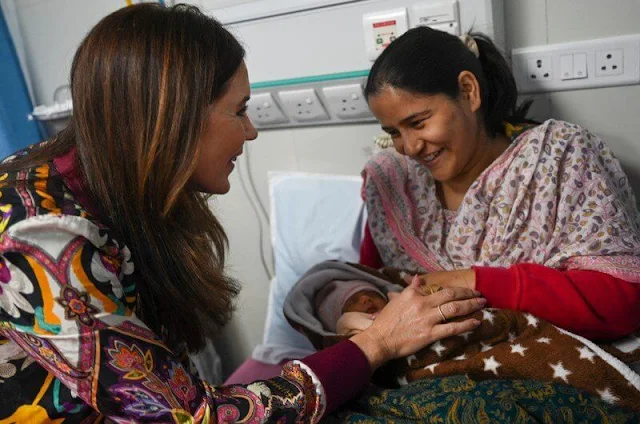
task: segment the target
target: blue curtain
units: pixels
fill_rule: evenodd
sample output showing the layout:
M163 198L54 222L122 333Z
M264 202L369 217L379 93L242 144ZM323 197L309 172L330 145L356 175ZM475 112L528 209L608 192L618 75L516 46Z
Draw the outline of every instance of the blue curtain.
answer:
M0 158L3 158L25 146L43 140L38 124L34 121L29 121L26 116L31 112L33 107L30 100L24 77L22 73L18 59L2 10L0 8Z

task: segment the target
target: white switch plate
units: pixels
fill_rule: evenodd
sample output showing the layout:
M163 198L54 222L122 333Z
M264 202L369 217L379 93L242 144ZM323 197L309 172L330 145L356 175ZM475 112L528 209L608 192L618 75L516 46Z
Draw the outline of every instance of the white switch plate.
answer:
M574 58L574 54L566 54L560 56L560 76L561 80L567 80L574 79L574 64L573 66Z
M278 95L282 101L284 108L289 116L293 119L299 122L315 122L328 120L329 116L314 89L302 89L278 92Z
M573 78L575 79L588 78L587 65L587 57L586 53L578 53L573 55ZM596 64L597 66L597 59Z
M341 119L349 120L350 119L356 119L373 116L368 106L363 93L362 85L358 84L349 84L324 87L323 92L328 107L333 115Z
M406 7L392 10L378 12L367 14L363 16L363 24L366 52L369 59L373 62L385 48L398 37L408 30L408 19Z
M512 68L520 93L527 93L557 91L636 84L640 84L640 34L623 36L516 49L512 50ZM574 55L574 77L569 79L563 79L562 64L561 56ZM550 59L547 78L541 78L539 74L532 71L531 65L539 61L543 64ZM583 64L582 60L576 61L576 55L586 55L586 75L576 75L576 63ZM584 72L585 68L579 67Z
M271 93L266 92L252 95L247 105L247 113L252 123L257 126L278 124L288 122L288 118L282 112L276 102Z

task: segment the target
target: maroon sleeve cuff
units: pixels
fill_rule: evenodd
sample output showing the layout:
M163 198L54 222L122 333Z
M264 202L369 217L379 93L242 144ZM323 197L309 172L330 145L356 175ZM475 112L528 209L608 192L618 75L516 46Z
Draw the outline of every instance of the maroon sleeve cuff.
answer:
M369 364L363 352L352 341L346 340L300 360L314 372L322 385L326 396L326 414L331 412L363 391L369 384L372 372Z
M496 308L517 309L520 303L521 293L521 285L518 277L516 268L480 267L474 267L476 279L476 290L480 291L487 300L488 306Z

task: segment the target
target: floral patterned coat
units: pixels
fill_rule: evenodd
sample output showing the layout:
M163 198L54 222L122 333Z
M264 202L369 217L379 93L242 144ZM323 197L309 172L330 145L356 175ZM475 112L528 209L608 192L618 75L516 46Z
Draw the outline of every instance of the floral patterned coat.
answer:
M100 422L105 418L118 422L231 422L244 419L246 423L276 420L283 422L316 422L325 409L324 392L314 373L302 362L294 361L286 365L281 377L249 385L215 388L191 374L185 365L135 314L135 306L138 298L136 268L127 247L113 238L108 230L88 212L73 194L67 180L52 162L0 177L0 409L0 423L27 422Z

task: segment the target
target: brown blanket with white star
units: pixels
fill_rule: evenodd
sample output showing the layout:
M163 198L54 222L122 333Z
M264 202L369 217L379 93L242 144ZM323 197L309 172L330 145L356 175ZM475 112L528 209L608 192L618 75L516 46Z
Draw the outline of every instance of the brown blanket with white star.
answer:
M624 342L607 345L600 345L558 328L529 314L510 310L487 309L472 314L483 322L481 326L472 332L442 340L431 345L417 354L387 364L380 372L387 375L382 378L395 378L400 385L423 378L464 374L473 379L528 379L564 383L589 391L612 403L640 410L640 376L627 365L640 361L640 338L635 337Z
M471 315L482 321L481 326L471 332L436 342L414 355L388 363L377 371L374 379L386 385L403 385L419 379L464 374L473 379L528 379L568 384L590 392L613 404L640 410L640 376L633 368L640 369L640 334L609 344L598 344L559 328L528 313L487 308ZM313 318L314 293L326 282L337 279L365 279L383 288L385 282L390 289L394 283L403 283L397 274L391 270L381 273L356 265L332 261L318 264L301 278L285 301L285 315L293 326L307 336L316 347L320 349L336 342L340 337L318 328L319 321Z

